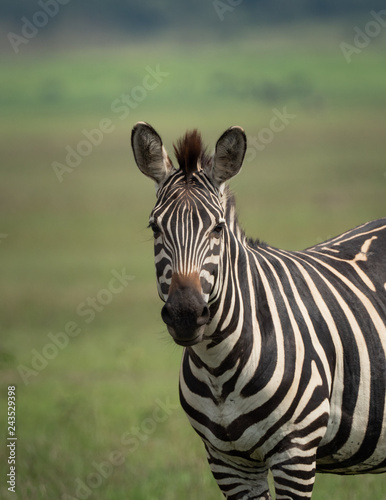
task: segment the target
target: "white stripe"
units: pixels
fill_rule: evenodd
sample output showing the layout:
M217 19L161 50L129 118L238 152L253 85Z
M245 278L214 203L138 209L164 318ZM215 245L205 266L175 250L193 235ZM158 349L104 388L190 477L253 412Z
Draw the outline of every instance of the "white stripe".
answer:
M321 255L326 256L330 259L350 264L358 275L370 290L374 292L377 290L374 284L363 270L361 269L357 263L358 261L366 262L368 257L367 254L371 244L373 240L378 238L377 236L373 236L364 242L359 253L355 255L353 259L345 259L312 250L312 253Z

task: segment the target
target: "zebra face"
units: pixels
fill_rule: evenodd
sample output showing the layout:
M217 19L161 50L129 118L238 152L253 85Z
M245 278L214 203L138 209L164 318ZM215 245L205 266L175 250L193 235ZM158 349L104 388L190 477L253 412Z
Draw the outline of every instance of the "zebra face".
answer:
M159 192L157 204L151 214L149 225L154 233L156 271L158 291L161 298L165 303L160 314L174 340L181 345L191 345L200 341L204 337L206 326L210 320L209 304L216 290L217 278L219 272L223 242L223 233L226 225L222 207L212 185L203 173L194 173L187 184L183 173L176 172Z
M246 149L246 141L244 131L238 127L229 128L219 139L213 156L208 156L202 145L200 134L196 131L188 133L175 145L175 152L180 168L175 169L162 144L161 138L150 125L140 122L134 127L132 135L132 144L135 160L140 170L155 181L157 192L157 202L150 216L149 225L154 235L156 274L159 295L165 303L162 309L161 316L175 342L183 346L191 346L208 338L208 326L211 320L210 305L218 291L221 273L222 255L224 251L227 227L222 198L225 182L240 170Z

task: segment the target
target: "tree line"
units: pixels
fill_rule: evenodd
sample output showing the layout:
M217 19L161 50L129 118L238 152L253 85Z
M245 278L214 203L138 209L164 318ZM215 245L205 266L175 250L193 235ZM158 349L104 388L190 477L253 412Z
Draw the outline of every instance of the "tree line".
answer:
M69 22L75 18L84 19L87 27L93 24L105 24L112 28L116 27L121 30L140 34L179 28L183 29L190 26L222 30L223 26L219 21L223 21L232 13L233 28L237 29L249 24L299 21L305 19L323 19L366 16L371 10L383 10L384 2L380 0L362 0L294 0L290 2L283 0L198 0L187 2L176 0L84 0L19 0L15 2L0 2L0 18L6 25L17 26L23 18L31 18L37 11L42 10L52 14L60 7L60 15L51 15L50 29L54 29L60 23Z

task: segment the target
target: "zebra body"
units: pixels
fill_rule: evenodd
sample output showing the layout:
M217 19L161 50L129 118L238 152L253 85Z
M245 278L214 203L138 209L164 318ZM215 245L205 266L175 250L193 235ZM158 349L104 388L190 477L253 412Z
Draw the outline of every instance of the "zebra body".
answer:
M157 202L149 220L155 236L155 255L158 291L165 304L161 314L174 340L185 347L180 374L180 401L193 427L203 440L212 472L223 494L230 499L270 499L266 472L272 471L277 499L311 498L316 471L349 474L386 471L386 219L370 222L302 252L289 252L248 240L238 224L233 198L224 186L225 181L240 170L246 146L244 132L236 127L227 130L218 141L213 158L205 155L197 135L186 135L175 150L181 169L174 170L158 135L149 125L140 122L134 129L132 139L135 158L140 169L157 182Z

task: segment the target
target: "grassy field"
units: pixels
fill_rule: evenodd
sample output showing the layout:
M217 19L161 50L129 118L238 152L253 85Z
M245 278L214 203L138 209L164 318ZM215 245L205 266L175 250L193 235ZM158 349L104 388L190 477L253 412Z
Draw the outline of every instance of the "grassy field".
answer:
M160 132L168 149L186 128L199 127L211 148L226 127L237 124L245 128L250 145L242 173L231 184L238 197L240 218L248 234L288 249L302 249L368 220L385 216L386 184L385 146L386 76L383 34L347 64L338 45L342 41L352 42L353 30L334 27L267 32L236 43L179 47L167 42L157 45L125 46L41 53L31 50L13 57L3 57L0 78L0 130L2 141L0 200L0 337L1 436L6 432L6 396L8 384L17 386L17 494L8 493L5 478L8 453L4 438L0 450L0 498L26 500L78 499L115 500L219 500L221 496L206 464L204 450L178 404L178 377L181 349L173 345L159 317L160 305L155 286L151 236L146 228L148 215L154 203L154 186L135 168L130 147L130 132L135 121L146 120ZM317 476L314 500L386 499L382 476L349 477ZM290 115L281 132L270 132L270 121L278 113ZM82 151L75 156L66 163L66 156L75 149ZM95 141L90 147L85 142L87 135Z

